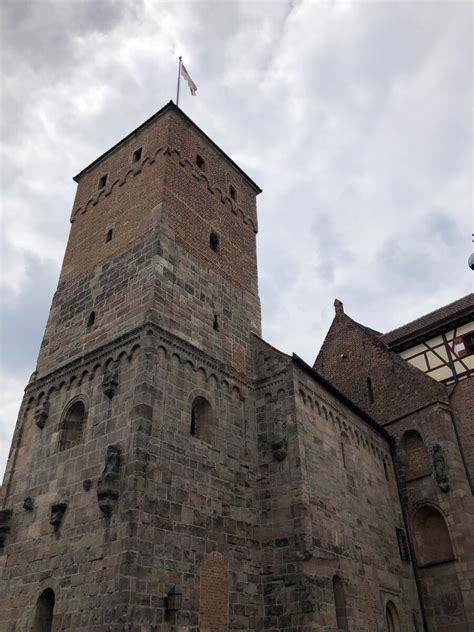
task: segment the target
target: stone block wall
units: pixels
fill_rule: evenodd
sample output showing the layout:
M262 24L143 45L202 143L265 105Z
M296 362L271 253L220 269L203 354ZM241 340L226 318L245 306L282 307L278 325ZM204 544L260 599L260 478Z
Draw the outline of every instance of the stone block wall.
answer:
M390 602L395 609L402 630L415 630L415 623L421 626L421 616L414 577L410 561L401 559L396 529L405 530L388 439L368 424L292 361L261 341L257 341L257 363L260 373L256 381L256 406L259 458L259 493L261 508L262 577L264 601L263 628L273 631L285 629L306 630L385 630L386 607Z
M117 337L143 324L146 312L153 295L153 263L160 254L159 234L151 230L146 237L134 243L130 249L97 265L94 272L83 275L73 280L60 281L54 297L38 359L35 378L42 378L59 369L74 359L82 358L105 344L115 341ZM94 311L94 322L90 324L89 317Z
M474 580L474 521L469 518L474 515L474 503L454 426L450 408L439 404L435 404L389 425L390 430L397 442L397 458L403 492L403 501L406 506L419 574L421 578L429 628L433 632L453 630L468 631L473 626ZM422 461L427 465L415 477L410 470L410 450L416 450L416 462ZM414 431L420 436L417 444L407 443L405 438ZM444 540L448 549L448 554L443 553Z
M135 461L129 464L130 483L134 482L136 507L133 513L133 533L129 544L135 556L125 572L130 576L131 604L130 618L143 630L167 630L173 624L189 630L223 629L257 629L261 599L259 590L260 556L257 524L258 518L255 489L255 439L247 386L228 374L216 363L197 353L195 349L157 329L150 332L148 345L149 365L143 384L152 404L152 423L148 430L134 433ZM191 434L192 406L197 397L206 399L213 412L205 420L215 425L211 443ZM164 596L175 584L183 593L182 609L176 614L167 612Z
M131 414L138 364L137 340L132 337L112 350L104 349L88 361L69 366L68 370L30 384L27 389L12 447L3 486L4 502L13 511L11 527L1 558L3 563L1 589L2 630L30 631L37 599L43 590L50 587L55 591L54 629L61 630L109 628L109 622L116 622L115 630L123 629L118 623L128 606L129 599L119 572L128 535L127 510L120 500L124 490L123 478L118 478L112 513L107 519L99 504L100 481L107 462L107 450L110 445L120 446L123 462L128 458ZM84 402L86 413L82 429L75 444L67 449L61 450L60 437L64 427L65 413L73 401ZM117 387L112 397L105 395L104 377L109 376L112 365Z
M250 332L260 332L260 306L257 287L255 198L258 190L244 175L176 111L172 108L139 131L79 177L79 185L73 209L71 230L58 288L55 294L38 360L37 371L41 375L142 323L149 310L154 310L161 325L214 355L225 357L225 362L243 374L250 370ZM141 159L135 164L129 163L137 144L142 148ZM104 172L109 175L104 189L97 190L97 183ZM197 168L196 157L205 153L205 169ZM217 252L210 245L211 232L218 237ZM237 198L231 199L227 182L233 182ZM88 326L93 311L95 321Z

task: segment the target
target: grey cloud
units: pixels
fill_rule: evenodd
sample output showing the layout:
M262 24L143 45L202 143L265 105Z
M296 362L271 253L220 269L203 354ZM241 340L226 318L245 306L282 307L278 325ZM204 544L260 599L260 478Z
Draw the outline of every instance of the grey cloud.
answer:
M122 19L130 19L137 15L143 2L138 1L133 3L120 0L76 0L69 2L55 2L50 0L32 1L8 1L2 4L1 14L3 26L2 33L2 50L10 64L9 73L17 74L17 64L25 64L50 76L54 76L60 70L72 69L78 60L75 48L75 38L88 36L97 33L103 34L115 28ZM92 46L89 54L95 54Z
M472 281L466 266L472 208L472 13L468 3L409 3L217 2L147 3L102 0L98 2L6 2L2 8L5 34L2 49L5 70L2 93L2 193L6 208L2 232L12 270L4 278L16 284L2 324L8 336L4 365L15 376L33 367L66 238L74 188L69 178L175 96L177 56L181 54L200 91L194 99L183 89L180 106L265 189L258 199L259 221L258 249L264 334L276 346L312 361L332 319L334 297L341 298L353 318L384 331L470 291ZM20 322L24 335L13 339L14 324Z
M11 292L3 291L2 296L2 317L0 321L1 343L1 361L4 368L14 378L21 377L32 372L35 367L31 357L37 353L45 326L53 294L58 278L57 264L52 261L42 261L38 258L27 254L26 276L21 293L17 295Z

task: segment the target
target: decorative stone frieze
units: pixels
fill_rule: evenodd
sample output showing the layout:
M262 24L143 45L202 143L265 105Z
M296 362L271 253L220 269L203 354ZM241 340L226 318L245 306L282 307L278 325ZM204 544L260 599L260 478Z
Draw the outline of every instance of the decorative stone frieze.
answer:
M284 438L272 442L271 446L273 451L274 456L277 461L281 461L285 459L287 455L287 440Z
M45 401L36 408L34 416L35 424L42 430L44 427L49 416L49 402Z
M64 501L53 504L51 507L50 524L54 527L54 532L58 532L63 520L67 507L67 502Z
M115 504L119 496L119 472L121 460L121 449L119 445L110 445L107 449L105 465L103 472L98 482L97 491L98 504L100 509L106 517L110 517L113 512Z
M24 499L23 504L23 508L27 511L31 511L34 509L34 505L33 498L30 496L28 496Z
M446 463L443 449L440 444L434 444L432 448L432 455L435 474L435 477L439 487L444 493L448 492L450 488L446 467Z
M108 365L104 373L104 376L102 382L102 389L104 393L109 399L113 398L116 393L118 385L118 366L115 362Z

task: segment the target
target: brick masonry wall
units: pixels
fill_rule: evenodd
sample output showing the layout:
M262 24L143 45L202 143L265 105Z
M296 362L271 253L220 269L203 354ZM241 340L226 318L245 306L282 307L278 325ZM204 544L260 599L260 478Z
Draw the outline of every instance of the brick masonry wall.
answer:
M474 376L460 382L456 385L450 398L461 439L465 457L471 480L474 484Z
M202 564L200 576L200 630L225 630L228 626L228 612L229 608L228 597L228 593L229 587L227 566L223 556L216 552L212 552Z
M81 177L73 211L73 221L59 284L53 302L38 360L37 371L41 375L132 327L142 323L151 310L155 311L156 319L172 331L224 360L243 374L250 371L250 331L260 332L260 306L257 287L256 246L255 191L237 170L210 148L206 155L206 172L202 172L195 166L195 157L202 149L203 139L174 112L168 112ZM222 187L229 169L238 194L237 203L231 200ZM137 167L130 168L131 153L137 144L143 147L143 157ZM95 192L94 187L104 170L110 174L105 192ZM210 231L216 231L220 239L218 254L210 248ZM96 324L88 329L87 322L92 309L96 312ZM215 315L222 333L218 336L213 328ZM112 241L105 242L108 228L113 228Z
M448 401L446 388L400 358L396 353L388 351L384 344L343 313L339 312L335 317L314 365L315 369L344 393L355 403L383 424L392 419L396 419L433 401ZM366 378L370 378L373 392L373 401L371 401Z

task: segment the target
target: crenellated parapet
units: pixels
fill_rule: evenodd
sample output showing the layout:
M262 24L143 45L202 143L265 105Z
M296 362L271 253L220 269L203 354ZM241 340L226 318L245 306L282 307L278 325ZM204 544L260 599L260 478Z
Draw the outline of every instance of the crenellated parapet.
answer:
M229 212L240 218L243 223L251 226L254 232L258 232L257 222L239 205L218 185L213 183L207 174L197 169L195 163L189 156L185 156L182 150L168 146L160 146L150 154L146 156L122 175L112 180L103 189L99 190L86 201L73 209L69 221L74 222L78 214L83 214L100 204L101 199L110 197L119 189L127 186L130 180L155 164L159 157L169 157L200 184L211 196L215 196Z

